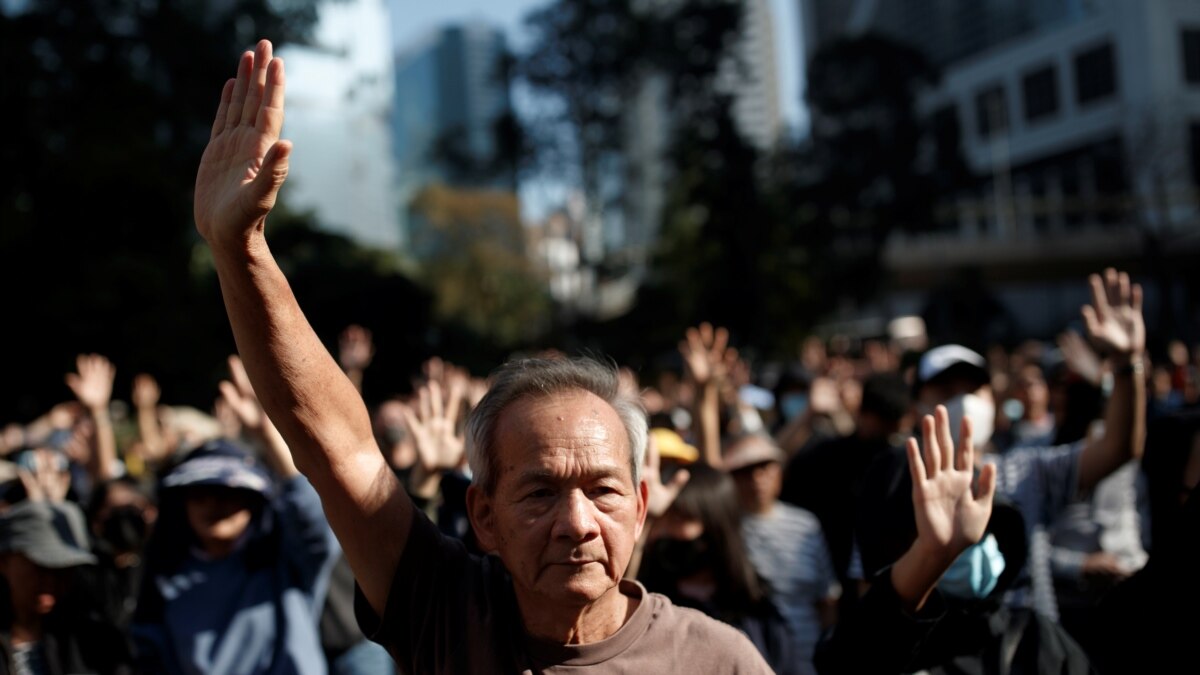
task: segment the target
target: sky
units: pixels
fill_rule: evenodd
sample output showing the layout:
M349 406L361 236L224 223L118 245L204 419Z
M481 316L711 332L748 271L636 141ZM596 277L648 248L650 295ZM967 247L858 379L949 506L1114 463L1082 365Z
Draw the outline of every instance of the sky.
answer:
M392 32L397 45L413 43L430 30L442 24L471 19L480 19L503 27L511 40L519 47L523 17L530 11L546 4L551 0L390 0L404 11L393 13ZM776 46L780 69L780 95L783 114L790 126L798 128L805 124L801 103L801 38L799 18L799 0L770 0L776 23Z
M315 38L318 49L284 47L280 52L287 64L288 117L283 134L295 142L287 199L296 207L315 210L321 222L369 244L390 248L404 245L401 225L391 214L399 213L390 170L387 122L377 112L386 106L386 84L392 79L392 49L414 44L442 25L477 19L504 29L511 48L520 49L524 40L523 17L552 0L349 0L322 4ZM793 135L805 127L806 122L800 100L802 70L798 0L769 0L775 19L781 113ZM567 186L545 180L523 183L520 188L523 217L534 222L565 202ZM522 100L517 96L513 101L520 116Z

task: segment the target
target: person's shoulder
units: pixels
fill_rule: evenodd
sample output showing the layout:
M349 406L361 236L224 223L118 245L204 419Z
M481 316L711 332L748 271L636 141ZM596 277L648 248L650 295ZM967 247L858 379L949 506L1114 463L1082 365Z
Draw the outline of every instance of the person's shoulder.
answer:
M651 602L656 623L670 634L670 638L687 661L708 672L765 673L772 672L755 646L745 634L732 626L711 617L697 610L676 605L663 595L651 592L646 598Z
M777 518L790 524L805 527L820 527L820 522L814 513L806 509L784 502L777 502L775 506L777 510Z

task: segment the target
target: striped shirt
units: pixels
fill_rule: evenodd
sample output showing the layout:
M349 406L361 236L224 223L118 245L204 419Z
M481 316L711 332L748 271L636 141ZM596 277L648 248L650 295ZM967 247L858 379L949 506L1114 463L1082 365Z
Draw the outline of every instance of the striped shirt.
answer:
M1011 606L1033 608L1054 619L1057 615L1050 564L1050 551L1047 530L1077 495L1079 483L1079 459L1085 444L1081 441L1073 444L1050 447L1021 447L1002 455L987 455L983 460L996 465L997 475L996 495L1014 505L1023 517L1030 548L1026 566L1005 601Z
M841 591L819 521L811 512L782 502L777 502L769 513L762 515L749 514L743 517L742 530L749 556L757 571L770 585L776 603L793 634L796 650L802 662L797 672L815 675L812 659L815 647L822 631L816 604L823 600L836 600Z

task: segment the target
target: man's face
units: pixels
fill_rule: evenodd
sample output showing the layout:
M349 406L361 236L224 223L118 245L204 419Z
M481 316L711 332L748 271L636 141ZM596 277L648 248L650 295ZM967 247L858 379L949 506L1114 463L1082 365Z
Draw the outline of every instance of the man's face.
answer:
M769 512L778 498L782 485L782 465L775 461L767 461L742 468L732 473L737 489L741 508L746 512L762 514Z
M66 572L44 568L31 561L23 553L11 552L0 555L0 573L7 581L10 593L11 609L18 618L27 619L39 615L45 615L52 611L57 601L67 590L69 578Z
M554 395L523 398L503 409L494 436L494 464L498 473L495 493L489 496L472 486L469 498L472 522L483 548L500 556L512 576L518 597L537 603L573 606L589 605L616 588L629 561L645 517L645 488L632 482L628 436L613 407L591 393L580 391Z

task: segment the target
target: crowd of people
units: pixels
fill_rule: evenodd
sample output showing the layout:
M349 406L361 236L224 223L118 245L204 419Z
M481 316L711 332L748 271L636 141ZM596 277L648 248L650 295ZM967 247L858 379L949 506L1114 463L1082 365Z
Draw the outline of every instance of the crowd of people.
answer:
M1139 286L1115 269L1093 276L1081 332L1007 348L934 345L908 322L885 335L806 340L793 362L752 362L740 356L728 331L705 323L686 332L675 355L650 372L553 352L516 356L486 379L434 357L411 382L390 383L396 394L368 410L360 393L377 348L368 329L350 325L331 356L308 325L267 246L263 224L285 175L290 145L280 140L284 68L264 40L226 86L197 184L196 223L212 250L238 349L208 411L166 404L152 375L135 375L128 404L113 399L118 369L101 355L82 355L65 381L73 397L36 420L12 420L0 438L0 673L301 673L649 671L767 673L1112 673L1193 671L1186 602L1197 598L1200 454L1200 350L1175 341L1151 362Z

